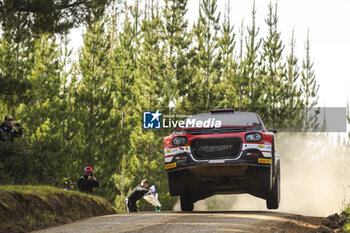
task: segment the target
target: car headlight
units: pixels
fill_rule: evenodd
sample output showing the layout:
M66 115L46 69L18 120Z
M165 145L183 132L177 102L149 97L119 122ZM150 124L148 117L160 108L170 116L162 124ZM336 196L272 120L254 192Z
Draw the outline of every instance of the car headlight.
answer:
M262 135L259 133L250 133L245 135L245 140L248 142L257 142L262 140Z
M174 137L172 141L172 144L175 146L181 146L186 145L188 141L187 137L183 136L176 136L178 137Z

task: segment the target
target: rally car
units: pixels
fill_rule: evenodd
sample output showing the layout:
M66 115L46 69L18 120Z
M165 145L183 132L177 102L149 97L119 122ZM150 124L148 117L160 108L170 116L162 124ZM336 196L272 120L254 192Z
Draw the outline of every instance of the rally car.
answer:
M168 175L169 191L172 196L180 196L181 210L186 211L192 211L196 201L218 194L235 194L248 193L256 197L266 199L267 209L278 209L280 200L280 157L275 153L274 134L278 131L274 130L267 131L258 114L249 112L237 112L232 109L216 109L208 113L193 115L178 123L179 127L169 136L164 138L165 168Z

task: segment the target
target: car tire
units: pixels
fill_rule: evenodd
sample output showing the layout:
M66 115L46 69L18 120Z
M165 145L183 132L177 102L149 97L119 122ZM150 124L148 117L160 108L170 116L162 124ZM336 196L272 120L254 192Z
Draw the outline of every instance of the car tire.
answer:
M181 194L182 187L182 176L180 172L168 172L168 176L169 192L171 196L176 196Z
M272 181L272 171L270 167L260 167L262 168L258 168L258 175L257 173L258 179L258 187L260 192L265 196L269 194L272 189L271 185Z
M182 212L183 211L193 211L194 207L194 204L192 199L190 195L186 194L182 194L180 197L180 203Z
M273 187L271 191L268 195L267 197L266 204L268 209L278 209L280 200L280 168L277 172L276 177L276 179Z

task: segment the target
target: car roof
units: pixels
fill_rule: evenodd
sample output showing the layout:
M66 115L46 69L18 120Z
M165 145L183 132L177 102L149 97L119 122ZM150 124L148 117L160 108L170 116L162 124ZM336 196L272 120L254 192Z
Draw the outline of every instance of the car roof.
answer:
M204 113L192 115L192 117L195 116L204 116L221 115L257 115L256 113L252 112L244 112L236 111L234 112L217 112L211 113L213 112L205 113Z

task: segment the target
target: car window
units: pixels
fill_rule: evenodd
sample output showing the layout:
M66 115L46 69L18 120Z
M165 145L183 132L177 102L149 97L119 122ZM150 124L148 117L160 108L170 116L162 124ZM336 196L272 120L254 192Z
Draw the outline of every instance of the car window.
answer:
M261 125L261 123L256 114L252 113L238 113L240 114L232 113L234 114L231 113L227 114L201 114L192 116L185 119L185 123L188 119L188 121L194 121L192 120L199 121L221 121L221 125Z

